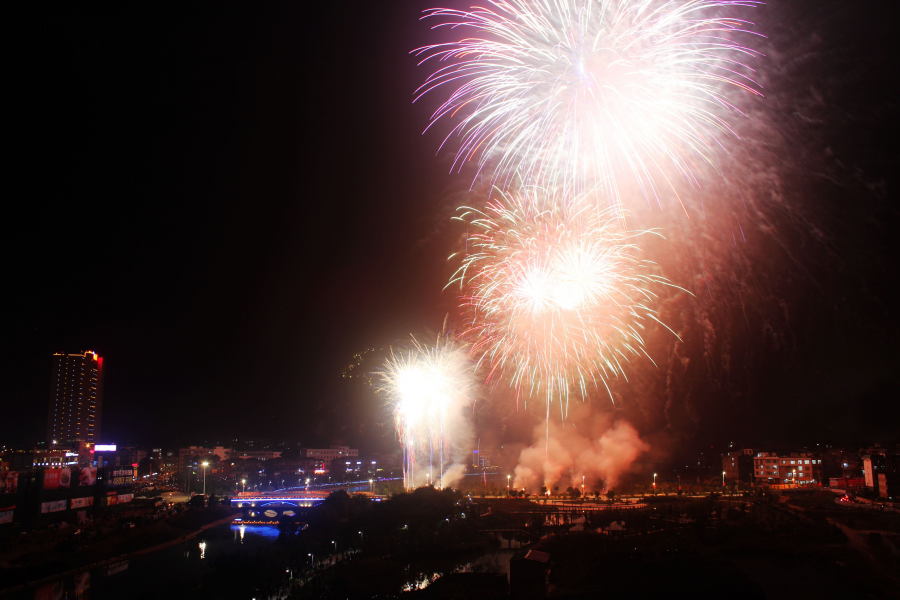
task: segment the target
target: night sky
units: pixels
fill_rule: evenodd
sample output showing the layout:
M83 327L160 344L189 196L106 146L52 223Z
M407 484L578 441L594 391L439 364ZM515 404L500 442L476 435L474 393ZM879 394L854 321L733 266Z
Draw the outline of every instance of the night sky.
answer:
M370 391L340 378L354 353L437 330L457 299L441 289L454 269L447 260L465 233L449 220L458 205L479 200L470 174L449 175L450 154L436 154L440 134L421 135L435 102L412 105L413 92L427 74L408 52L432 39L417 16L432 3L392 2L126 4L117 7L42 7L15 24L23 40L15 54L7 119L14 129L2 227L3 273L0 443L34 443L45 430L51 353L94 350L105 358L104 439L121 443L200 443L259 437L389 448L390 421ZM896 436L900 419L900 351L895 304L900 288L898 253L896 56L889 42L889 2L786 2L774 2L757 14L766 57L755 66L766 75L766 98L750 110L744 149L765 166L743 182L744 198L756 197L740 259L720 268L708 296L669 314L681 332L702 321L717 334L715 345L659 342L656 373L616 387L617 409L650 438L664 436L670 446L865 440ZM698 253L715 253L715 246L699 240L677 265L658 260L669 278L690 287L681 274L701 268ZM672 242L712 239L693 220L669 224ZM500 392L491 412L506 432L516 428ZM683 368L679 386L672 386L675 361Z

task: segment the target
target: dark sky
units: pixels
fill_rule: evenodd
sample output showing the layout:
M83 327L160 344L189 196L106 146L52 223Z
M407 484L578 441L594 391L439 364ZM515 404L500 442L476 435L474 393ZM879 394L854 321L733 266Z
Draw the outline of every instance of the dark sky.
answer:
M448 221L470 182L465 176L448 176L447 156L435 156L439 135L422 135L431 105L411 105L413 91L425 75L408 52L430 39L418 16L431 3L387 2L124 4L111 9L84 5L37 9L14 26L20 31L7 117L14 130L2 221L3 273L0 443L37 441L44 430L51 353L93 349L105 356L104 438L122 443L192 443L252 437L293 437L326 444L337 430L348 443L363 444L372 432L335 425L335 410L358 422L379 414L373 398L345 386L339 375L356 351L405 338L410 332L435 331L456 300L440 290L452 269L446 260L462 233ZM761 312L800 315L800 320L766 320L741 338L751 358L770 354L765 330L796 340L771 361L753 359L742 367L754 392L734 392L744 378L725 386L734 400L702 416L697 399L685 401L684 418L673 416L671 397L641 409L668 415L646 427L698 445L736 436L747 443L793 435L802 442L828 429L832 438L889 435L898 418L898 385L896 230L896 91L887 33L887 2L789 2L770 5L762 21L769 25L767 60L800 77L782 77L767 110L806 135L784 153L792 157L833 146L838 155L799 162L784 198L799 207L791 224L806 223L822 235L781 236L783 251L768 253L766 240L757 241L752 270L741 275L759 286L779 280ZM814 123L786 106L824 93L826 120Z

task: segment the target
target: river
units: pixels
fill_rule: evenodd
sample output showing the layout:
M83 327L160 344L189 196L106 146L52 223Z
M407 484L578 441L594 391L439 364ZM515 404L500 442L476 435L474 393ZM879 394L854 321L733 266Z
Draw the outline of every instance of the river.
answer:
M265 525L223 525L206 531L189 541L99 568L64 577L52 582L8 596L17 600L136 600L161 598L188 597L191 591L199 588L205 575L211 572L210 563L217 557L239 551L251 553L268 549L278 536L277 528ZM485 553L476 560L459 565L455 569L467 571L480 568L509 574L509 557L521 546L499 538L499 547ZM440 575L434 573L430 576L421 575L406 583L406 590L425 587Z
M277 528L270 526L245 526L223 525L206 531L189 541L76 575L62 578L54 582L14 594L9 597L18 600L68 600L76 597L82 600L138 600L142 598L161 598L172 597L174 590L188 591L197 588L206 574L210 572L209 562L221 555L243 550L253 553L257 550L267 548L278 536Z

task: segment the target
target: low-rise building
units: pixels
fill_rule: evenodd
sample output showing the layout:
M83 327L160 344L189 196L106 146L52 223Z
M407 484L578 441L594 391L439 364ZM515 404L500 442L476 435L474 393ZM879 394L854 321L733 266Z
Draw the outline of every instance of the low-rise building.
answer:
M280 458L282 453L279 451L261 450L263 451L231 451L228 458L242 460L250 460L265 461Z
M866 487L873 492L876 497L891 499L900 496L900 455L889 454L885 452L868 454L862 457L865 483Z
M755 483L780 483L784 473L780 468L780 461L777 453L763 452L759 452L753 457L754 469L753 475Z
M71 450L46 449L34 450L33 457L33 466L38 467L70 467L79 464L79 453Z
M824 478L824 470L822 461L817 454L806 452L800 452L783 455L772 452L758 452L753 459L754 482L764 484L780 484L801 485L822 483Z
M754 469L754 449L743 449L729 452L722 455L722 466L726 481L731 483L740 482L750 483L753 481Z
M302 449L302 456L308 458L316 458L322 460L327 464L338 458L351 458L356 459L359 454L358 449L352 449L347 446L333 446L326 449L306 448Z

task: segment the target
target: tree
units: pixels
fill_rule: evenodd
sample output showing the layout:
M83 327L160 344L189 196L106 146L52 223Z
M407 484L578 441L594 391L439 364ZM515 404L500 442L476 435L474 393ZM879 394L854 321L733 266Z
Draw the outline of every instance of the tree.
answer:
M614 490L610 489L607 493L607 497L611 503L614 501L617 494Z

